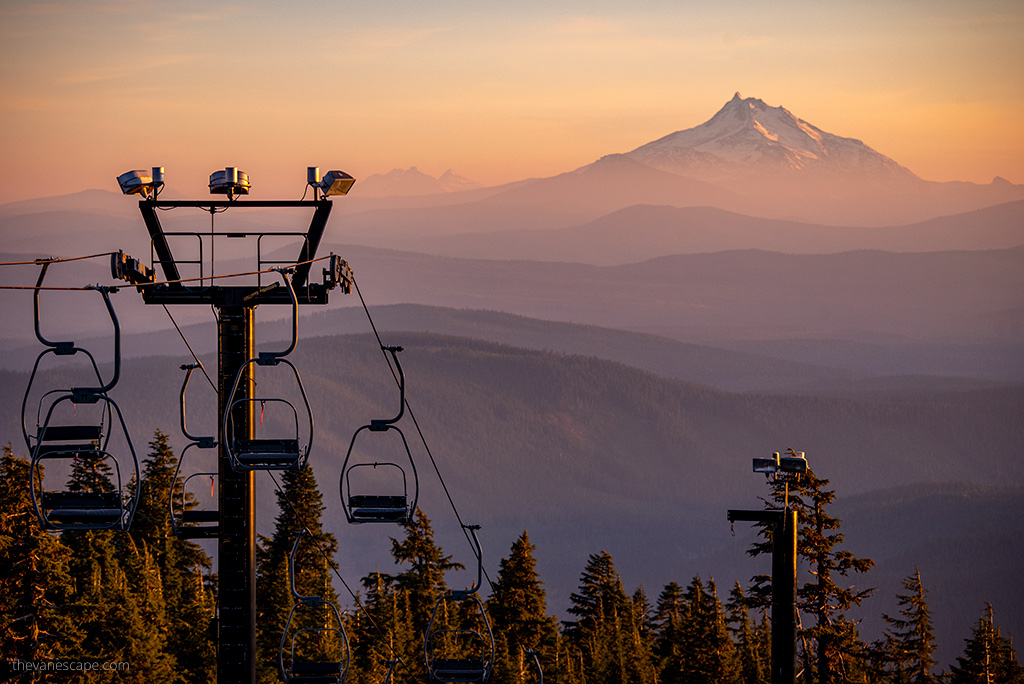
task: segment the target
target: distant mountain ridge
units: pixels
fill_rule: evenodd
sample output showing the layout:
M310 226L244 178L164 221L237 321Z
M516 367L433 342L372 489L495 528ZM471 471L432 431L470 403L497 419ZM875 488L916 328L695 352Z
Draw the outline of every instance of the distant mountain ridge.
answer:
M710 206L682 207L640 204L618 210L581 225L564 228L503 231L408 239L407 248L426 253L469 258L487 258L500 253L507 259L576 262L598 265L623 265L668 255L708 253L739 249L758 249L795 254L822 254L868 249L902 252L928 252L1011 248L1024 245L1024 199L968 212L905 225L878 227L850 226L828 226L790 220L754 217Z
M385 174L373 174L359 181L352 191L354 196L371 197L413 196L465 191L479 188L480 184L454 173L450 168L437 179L421 171L414 165L408 169L395 169Z

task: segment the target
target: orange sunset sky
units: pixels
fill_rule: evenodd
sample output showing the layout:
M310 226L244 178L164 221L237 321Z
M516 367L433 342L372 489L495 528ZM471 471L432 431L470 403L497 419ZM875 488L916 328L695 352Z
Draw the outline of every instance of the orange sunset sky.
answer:
M174 2L29 2L6 0L0 6L0 203L98 188L116 191L115 175L132 168L166 167L168 189L184 196L206 196L209 173L230 164L249 173L255 198L299 198L308 165L347 170L358 178L414 165L436 177L449 168L484 185L557 174L708 120L736 91L788 110L831 133L859 138L928 180L990 182L996 175L1024 184L1024 4L1019 1L863 0L848 2L701 0L626 3L601 0L378 2L250 0L244 3Z

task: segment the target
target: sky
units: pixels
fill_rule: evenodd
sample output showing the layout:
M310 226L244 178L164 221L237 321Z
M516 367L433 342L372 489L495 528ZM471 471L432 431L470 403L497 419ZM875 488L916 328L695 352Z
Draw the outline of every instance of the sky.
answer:
M830 133L859 139L929 180L988 183L996 176L1024 184L1024 4L1017 0L858 0L854 2L799 2L791 0L699 0L625 3L600 0L378 2L250 0L244 3L3 0L0 17L0 203L98 188L117 190L116 175L131 169L165 166L167 188L185 197L205 197L210 172L232 165L249 173L254 199L288 199L302 196L307 166L345 170L358 178L413 166L436 177L448 169L484 185L555 175L706 121L737 92L782 107Z

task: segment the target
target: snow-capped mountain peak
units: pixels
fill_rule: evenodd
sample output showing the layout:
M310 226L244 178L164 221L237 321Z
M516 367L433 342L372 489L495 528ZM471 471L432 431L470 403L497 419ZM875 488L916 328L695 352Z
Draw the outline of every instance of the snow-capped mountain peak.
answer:
M795 116L783 107L773 107L756 98L744 98L738 92L710 120L696 127L676 132L626 153L632 159L659 169L708 181L737 179L766 174L810 172L856 176L915 179L914 174L891 159L875 151L859 140L833 135Z

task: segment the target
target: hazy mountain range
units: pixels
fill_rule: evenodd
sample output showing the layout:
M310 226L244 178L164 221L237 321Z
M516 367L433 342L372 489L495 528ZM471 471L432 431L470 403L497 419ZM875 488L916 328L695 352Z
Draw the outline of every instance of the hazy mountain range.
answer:
M322 249L346 257L385 342L406 345L411 399L463 512L483 523L490 571L524 527L529 529L554 610L561 612L590 553L608 549L631 589L642 582L651 596L666 582L711 573L724 589L764 568L744 558L751 531L729 536L725 509L759 506L764 483L750 472L750 457L790 447L806 450L814 468L836 485L850 549L880 562L867 583L881 588L864 615L866 636L878 636L878 614L894 612L899 579L920 566L939 625L943 663L957 655L985 600L993 602L1004 630L1023 633L1024 598L1014 579L1024 558L1024 427L1024 187L998 178L989 184L928 182L859 140L829 133L785 110L738 94L708 121L556 176L482 188L450 172L436 179L414 167L360 180L349 197L337 198ZM339 462L353 429L393 407L394 391L357 296L335 293L328 308L303 310L296 359L314 399L318 433L313 460L328 507L336 507ZM168 315L212 370L217 349L212 314L207 307L146 307L132 287L124 287L112 298L122 327L125 368L115 395L127 409L138 449L157 426L177 437L178 365L192 360ZM42 256L103 255L119 248L148 262L150 247L135 200L116 194L113 189L0 205L0 260L10 263ZM255 230L305 231L307 212L239 208L220 214L180 208L160 214L166 230L202 233L218 274L253 271L252 245L223 234ZM21 392L36 354L29 289L0 294L0 382L18 389L3 396L0 426L19 447ZM43 292L41 328L52 339L75 339L111 362L110 323L95 292ZM334 514L327 527L340 535L343 571L349 579L392 567L381 534L343 527ZM53 266L47 284L71 287L110 282L107 256ZM462 554L435 480L424 477L425 507L448 550ZM284 310L258 310L257 349L288 337ZM8 265L0 273L4 285L32 286L39 266ZM260 484L262 532L273 522L273 487ZM40 382L67 382L68 368L49 367ZM292 259L298 251L296 242L271 249L273 258ZM177 258L194 258L183 240Z

